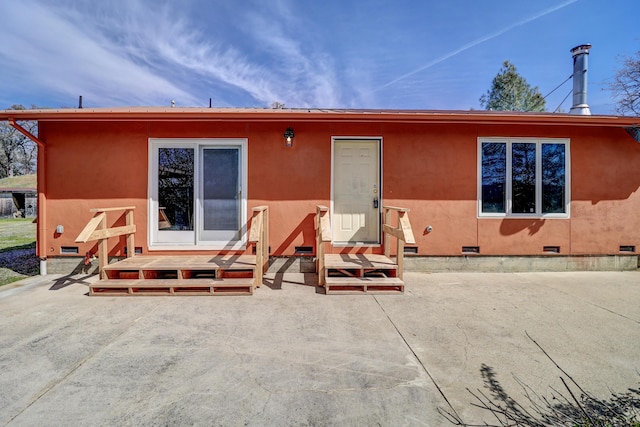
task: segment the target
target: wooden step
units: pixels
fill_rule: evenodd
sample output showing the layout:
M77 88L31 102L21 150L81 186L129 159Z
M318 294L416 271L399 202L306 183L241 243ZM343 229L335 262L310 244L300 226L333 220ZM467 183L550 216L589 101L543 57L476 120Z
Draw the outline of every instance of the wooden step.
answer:
M325 290L326 294L398 294L404 292L404 283L400 278L394 277L326 277Z
M176 279L104 279L91 284L89 295L94 296L165 296L188 295L253 295L253 278L232 278L212 279L206 278L204 279L190 279L186 280Z
M397 264L392 260L384 255L370 254L325 254L325 268L330 269L377 269L382 270L386 269L397 270Z

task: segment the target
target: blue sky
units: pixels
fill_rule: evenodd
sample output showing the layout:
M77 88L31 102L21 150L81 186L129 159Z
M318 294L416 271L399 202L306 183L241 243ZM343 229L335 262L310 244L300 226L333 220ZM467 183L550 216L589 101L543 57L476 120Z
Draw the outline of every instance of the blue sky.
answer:
M629 56L640 50L640 32L637 22L639 0L386 0L272 0L107 0L1 0L0 9L3 24L0 28L0 109L17 104L57 108L77 106L80 94L85 107L151 105L204 106L231 107L266 107L276 100L289 107L478 110L480 96L488 90L503 61L510 60L531 86L537 86L544 96L572 74L571 48L587 42L593 45L589 58L589 104L593 114L614 114L615 102L606 87L620 66L620 55ZM567 112L571 106L571 97L562 102L572 88L569 81L546 99L550 112L560 105Z

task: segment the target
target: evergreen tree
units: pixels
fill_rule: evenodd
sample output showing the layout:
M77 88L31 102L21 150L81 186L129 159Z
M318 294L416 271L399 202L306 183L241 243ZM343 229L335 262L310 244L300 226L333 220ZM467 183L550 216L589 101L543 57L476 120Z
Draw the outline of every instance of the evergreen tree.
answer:
M508 61L505 61L501 69L492 82L491 89L479 99L482 107L487 110L512 111L524 111L541 112L546 110L546 102L536 86L532 88L522 76L518 74L515 66Z

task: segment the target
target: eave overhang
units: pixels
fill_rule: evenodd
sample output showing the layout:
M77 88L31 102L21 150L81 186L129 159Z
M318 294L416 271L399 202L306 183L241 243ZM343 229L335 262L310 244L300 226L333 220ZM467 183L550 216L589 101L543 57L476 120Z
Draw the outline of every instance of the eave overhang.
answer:
M397 110L306 109L261 109L150 107L134 107L130 108L105 108L18 110L0 110L0 120L9 120L12 124L19 120L36 120L42 122L65 121L140 121L191 122L208 121L241 122L339 122L362 123L372 122L383 123L431 123L454 124L510 124L556 126L589 126L631 128L640 127L640 117L593 115L576 115L552 113L531 113L492 111Z

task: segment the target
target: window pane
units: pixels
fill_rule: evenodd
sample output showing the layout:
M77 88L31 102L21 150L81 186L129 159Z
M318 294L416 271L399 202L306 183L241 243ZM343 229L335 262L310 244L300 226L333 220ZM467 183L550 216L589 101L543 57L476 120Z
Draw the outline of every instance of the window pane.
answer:
M565 202L565 145L561 144L542 144L542 213L565 213L566 209Z
M239 160L239 149L229 149L205 149L203 154L204 158L203 182L204 230L239 230L238 174Z
M535 201L536 171L536 143L512 143L512 209L513 213L536 213Z
M158 230L193 230L194 182L194 150L182 148L159 148L158 181L158 197L159 205Z
M505 213L506 197L506 144L502 143L482 143L482 213Z

